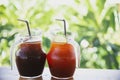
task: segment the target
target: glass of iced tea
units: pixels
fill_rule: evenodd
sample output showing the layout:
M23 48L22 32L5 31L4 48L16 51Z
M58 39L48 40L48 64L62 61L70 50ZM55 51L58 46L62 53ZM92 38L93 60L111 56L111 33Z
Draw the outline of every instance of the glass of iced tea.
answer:
M38 35L32 35L31 37L22 35L17 36L15 40L16 40L12 47L11 48L11 63L12 61L12 56L14 52L15 54L15 60L18 71L21 77L26 78L31 78L31 77L33 78L40 77L43 71L45 63L46 58L46 54L43 52L41 44L41 36L40 34Z
M73 77L75 70L77 64L78 66L78 58L79 50L76 49L79 49L79 46L77 47L73 44L76 43L72 38L64 36L58 35L56 35L51 43L51 47L50 50L47 55L47 59L50 71L52 75L52 77L56 78L57 79L69 79Z

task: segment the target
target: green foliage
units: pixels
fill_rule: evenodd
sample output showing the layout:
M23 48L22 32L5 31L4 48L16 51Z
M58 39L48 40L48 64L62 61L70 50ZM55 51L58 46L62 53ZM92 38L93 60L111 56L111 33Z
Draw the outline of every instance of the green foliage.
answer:
M86 6L88 6L88 11L87 15L83 16L83 18L77 18L80 19L81 23L74 24L72 25L79 28L75 29L73 28L75 27L71 27L71 29L76 31L77 29L78 35L80 35L77 39L80 43L84 40L88 41L88 46L84 48L83 46L82 48L83 43L81 46L81 56L82 54L81 61L81 67L102 68L107 68L111 69L116 68L114 69L119 69L119 64L120 62L116 59L119 54L119 52L120 50L116 48L119 48L119 44L115 44L108 39L107 40L104 36L107 34L108 34L110 28L114 30L115 32L115 19L114 12L112 12L116 9L113 7L108 8L110 9L104 9L105 0L100 1L98 2L97 0L96 7L97 9L95 10L92 6L92 4L90 4L89 0L86 0ZM103 13L104 15L105 16L101 16ZM114 53L114 49L116 50ZM104 13L103 12L104 10ZM81 39L80 37L81 36Z
M45 52L48 53L48 52L50 48L50 44L51 42L49 38L43 36L42 39L42 47Z
M115 69L119 69L120 63L117 59L117 58L119 55L120 50L119 49L119 43L115 43L114 38L107 38L105 37L112 36L111 37L116 35L113 34L120 34L116 32L115 18L114 11L116 10L115 6L112 6L105 8L105 0L99 1L100 0L96 0L96 2L93 6L93 4L91 4L90 0L85 0L84 5L85 7L86 5L88 10L87 14L81 17L79 11L74 12L77 14L72 14L74 13L68 10L65 18L68 18L67 14L69 13L69 15L74 17L75 18L77 22L72 21L72 20L73 18L70 19L71 21L69 21L70 25L71 25L70 30L74 31L72 32L77 32L79 36L75 39L80 43L81 47L81 67L94 68L104 68ZM82 43L85 39L88 44L86 47L82 47L87 43ZM109 29L113 30L112 35L110 34L110 30ZM116 50L114 53L114 49ZM113 41L110 40L114 39L113 40ZM75 15L78 14L80 15Z
M30 0L8 0L8 4L0 4L0 66L6 65L10 65L9 56L10 52L9 51L10 46L13 44L15 35L21 30L26 29L23 24L17 21L18 18L25 19L29 20L31 28L35 28L40 29L44 31L50 31L52 27L53 29L55 23L58 24L56 23L58 22L54 22L54 17L61 15L65 18L69 25L67 29L67 31L77 35L76 37L76 41L80 44L81 54L81 67L88 68L100 68L115 69L119 69L120 67L120 47L119 36L116 34L120 34L119 30L116 30L114 10L115 12L116 8L117 7L113 6L105 7L106 0L96 0L92 2L91 1L93 0L74 0L74 1L73 5L63 4L56 7L51 7L53 6L48 5L49 0L37 0L39 1L34 0L28 1ZM44 50L47 51L50 46L50 41L47 37L43 37L42 39L43 41L42 45ZM51 32L55 32L54 28ZM35 5L30 5L31 3ZM55 28L57 27L55 24ZM61 26L61 25L62 24L58 25ZM63 29L63 28L64 27L60 28Z

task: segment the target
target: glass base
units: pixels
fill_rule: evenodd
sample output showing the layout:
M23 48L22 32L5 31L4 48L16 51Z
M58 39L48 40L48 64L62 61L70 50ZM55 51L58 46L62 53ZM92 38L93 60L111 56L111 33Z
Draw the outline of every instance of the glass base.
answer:
M66 80L74 78L72 76L70 77L57 77L52 75L53 78L55 79L62 80Z
M21 78L36 78L41 77L41 75L35 76L27 77L29 76L22 76L20 75Z

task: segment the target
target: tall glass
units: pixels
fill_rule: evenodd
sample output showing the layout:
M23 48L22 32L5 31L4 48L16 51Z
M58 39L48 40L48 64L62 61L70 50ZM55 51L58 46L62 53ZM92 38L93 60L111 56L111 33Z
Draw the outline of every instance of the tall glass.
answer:
M11 63L12 61L12 54L15 53L15 58L18 71L21 77L28 78L32 78L30 77L35 78L41 76L42 73L44 68L46 58L46 54L42 51L41 40L41 36L39 35L34 35L30 37L28 36L26 36L20 35L16 37L16 41L15 42L11 48Z

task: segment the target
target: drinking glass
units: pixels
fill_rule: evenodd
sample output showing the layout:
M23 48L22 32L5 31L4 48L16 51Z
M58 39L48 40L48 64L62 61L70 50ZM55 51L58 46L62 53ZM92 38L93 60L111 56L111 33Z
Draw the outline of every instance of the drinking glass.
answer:
M23 35L18 35L15 39L15 41L13 45L12 45L10 50L11 54L11 68L13 68L13 55L15 52L15 60L18 71L21 77L26 78L31 78L31 77L33 78L40 77L43 71L45 63L46 57L46 55L42 49L41 34L37 35L36 34L31 36L31 37L27 35L25 35L21 34Z
M47 55L47 59L49 68L53 78L60 79L69 79L73 77L76 67L77 66L78 68L79 63L78 65L79 61L80 53L80 48L76 41L69 35L70 36L66 35L68 36L60 35L55 35L54 39L51 42L51 46L50 50Z

